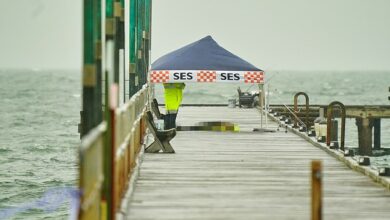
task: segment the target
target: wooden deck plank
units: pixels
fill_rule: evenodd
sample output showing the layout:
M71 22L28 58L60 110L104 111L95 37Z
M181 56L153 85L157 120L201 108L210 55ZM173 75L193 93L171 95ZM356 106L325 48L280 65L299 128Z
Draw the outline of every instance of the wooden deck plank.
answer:
M324 198L323 205L324 219L390 219L390 192L365 176L351 170L342 163L294 134L281 131L273 133L252 132L253 128L260 127L260 116L256 109L230 109L226 107L182 107L178 116L178 124L188 126L207 121L224 121L238 123L241 132L223 132L187 131L179 132L172 142L177 154L145 154L133 196L126 214L126 219L310 219L310 162L313 158L322 160L324 169ZM269 121L270 128L277 128L276 124Z

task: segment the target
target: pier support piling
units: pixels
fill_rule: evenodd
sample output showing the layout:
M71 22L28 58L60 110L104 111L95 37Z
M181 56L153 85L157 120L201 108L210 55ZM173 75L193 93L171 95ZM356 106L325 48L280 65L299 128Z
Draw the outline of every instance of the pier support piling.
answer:
M332 119L331 121L332 127L331 125L330 140L330 148L335 149L337 149L339 147L338 144L338 121L336 119Z
M374 119L373 121L374 131L374 148L375 150L379 150L381 147L381 120L379 117L378 119Z
M356 118L356 124L358 128L358 133L359 153L360 155L364 155L371 156L372 154L372 137L373 119L365 118Z

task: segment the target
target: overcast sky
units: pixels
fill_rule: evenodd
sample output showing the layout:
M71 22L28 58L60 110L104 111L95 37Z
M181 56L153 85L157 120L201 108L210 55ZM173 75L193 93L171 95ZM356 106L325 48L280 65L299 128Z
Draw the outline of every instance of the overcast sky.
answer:
M197 40L209 34L222 46L262 69L273 70L390 70L390 12L390 1L386 0L224 0L153 0L152 60L179 47ZM81 17L82 7L81 0L0 0L0 68L52 68L81 69L81 32L82 24Z

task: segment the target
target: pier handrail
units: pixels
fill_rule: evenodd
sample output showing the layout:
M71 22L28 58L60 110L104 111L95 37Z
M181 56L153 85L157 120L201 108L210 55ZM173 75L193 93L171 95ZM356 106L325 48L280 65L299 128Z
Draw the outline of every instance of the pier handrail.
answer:
M298 112L298 105L297 107L298 98L301 94L302 95L305 97L306 113L305 119L306 129L309 124L309 118L308 120L309 114L309 96L304 92L299 92L294 95L294 111L297 112ZM295 117L294 127L296 128L297 126L297 117Z
M121 106L112 111L113 116L112 125L115 136L112 137L113 156L112 161L113 180L112 185L113 192L112 199L112 207L111 214L114 215L119 208L121 199L125 193L128 185L129 178L136 164L136 159L141 149L146 129L144 118L147 109L148 97L147 93L148 89L145 84L142 89L132 96L130 100Z
M105 144L106 138L107 126L106 122L103 122L93 129L86 135L82 138L79 150L79 187L81 191L79 214L79 219L100 219L102 190L103 186L104 173L103 168L103 149Z
M338 101L334 101L330 103L327 108L327 133L326 142L327 146L330 146L331 137L332 125L331 121L333 117L333 108L336 104L337 105L341 108L342 113L341 116L342 123L341 121L341 137L340 150L344 151L345 137L345 128L346 110L344 104Z
M80 200L79 219L115 219L116 214L119 209L120 202L126 191L129 183L129 178L136 164L136 159L143 143L143 139L145 135L146 127L144 120L148 102L148 88L145 84L129 101L118 107L114 104L111 104L105 120L83 137L79 153L80 157L80 178L79 187L82 192ZM114 89L111 91L112 99L117 99L117 94L118 90Z

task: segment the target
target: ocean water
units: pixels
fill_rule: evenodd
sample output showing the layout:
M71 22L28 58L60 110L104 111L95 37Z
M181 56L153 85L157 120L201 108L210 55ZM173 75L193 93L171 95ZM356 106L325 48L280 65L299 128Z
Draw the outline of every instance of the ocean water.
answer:
M45 191L57 187L77 186L78 161L77 149L79 142L77 127L79 122L81 77L78 72L56 71L4 71L0 71L0 185L0 210L7 208L14 208L40 198ZM55 211L50 213L37 209L30 210L16 215L15 219L67 219L69 206L65 204Z
M77 150L79 142L79 136L77 128L81 103L81 94L80 73L73 71L31 71L27 70L13 71L0 70L0 202L0 211L9 208L13 208L40 198L45 191L57 187L77 186L78 171ZM308 93L311 104L327 104L335 100L340 101L347 105L357 104L368 105L389 105L390 72L304 72L283 71L279 72L267 72L266 77L269 81L269 99L271 104L292 104L294 93L301 91ZM183 103L227 103L228 99L237 97L236 89L239 85L244 90L256 90L256 86L232 84L187 84L184 94ZM55 211L50 213L38 209L34 209L15 215L13 219L66 219L69 211L69 206L65 204ZM354 120L347 120L347 129L346 146L357 146L357 139L356 128ZM382 146L390 148L390 119L382 120ZM162 86L156 86L156 96L162 103Z

